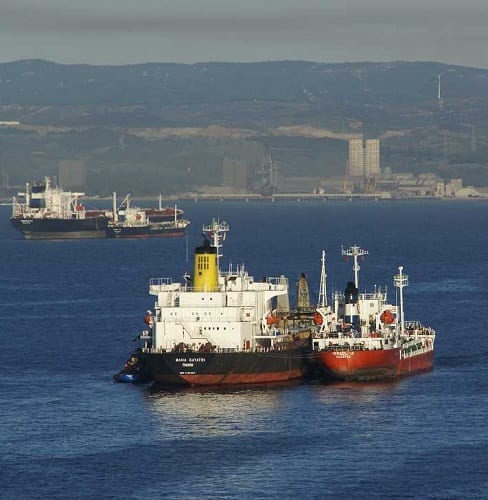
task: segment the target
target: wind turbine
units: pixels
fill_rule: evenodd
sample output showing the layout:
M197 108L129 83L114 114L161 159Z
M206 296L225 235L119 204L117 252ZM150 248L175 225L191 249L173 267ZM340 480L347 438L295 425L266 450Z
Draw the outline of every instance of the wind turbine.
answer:
M438 81L437 90L437 99L440 104L442 102L441 87L441 78L442 74L435 74L434 76L436 77Z

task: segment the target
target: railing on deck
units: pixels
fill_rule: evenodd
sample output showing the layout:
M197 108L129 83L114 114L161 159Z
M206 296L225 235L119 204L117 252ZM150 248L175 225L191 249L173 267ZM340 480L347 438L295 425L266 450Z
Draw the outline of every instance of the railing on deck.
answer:
M163 347L156 348L150 347L143 347L141 351L148 353L176 353L196 355L206 353L216 353L220 354L225 353L265 353L263 352L277 353L289 350L293 345L292 343L280 342L272 346L257 346L248 349L242 348L230 348L216 347L210 350L187 349L167 349Z
M173 283L172 278L167 277L165 278L150 278L149 285L158 287L166 285L170 285Z
M149 286L151 290L162 290L169 287L177 287L182 290L187 292L191 292L195 290L194 287L179 283L173 282L172 278L166 277L152 278L149 281ZM247 276L248 281L255 284L262 283L269 286L270 289L276 288L281 289L285 289L288 285L288 279L284 277L266 277L265 281L256 281L251 277ZM221 276L226 277L237 277L236 273L220 273ZM219 290L223 290L222 289L219 285Z
M382 303L386 303L387 299L387 293L385 292L378 291L369 293L363 292L365 293L359 292L359 300L365 300L374 301L378 300ZM345 299L345 293L337 291L333 295L333 300L337 300L342 303Z
M433 328L422 325L419 321L406 321L405 324L405 328L407 331L407 333L412 330L415 334L420 335L431 335L431 336L435 335L435 331Z

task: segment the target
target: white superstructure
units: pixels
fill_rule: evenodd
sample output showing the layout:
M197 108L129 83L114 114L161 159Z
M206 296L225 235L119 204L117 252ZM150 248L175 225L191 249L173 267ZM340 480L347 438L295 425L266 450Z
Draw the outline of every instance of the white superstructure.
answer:
M398 266L399 273L393 277L393 284L399 289L400 304L388 303L387 290L376 286L373 292L359 292L359 273L360 267L357 260L370 253L355 244L347 249L341 248L342 255L353 259L354 282L348 282L344 292L337 291L333 293L332 306L327 306L324 300L317 308L316 322L321 326L314 340L314 348L319 350L330 346L374 350L396 348L403 345L407 339L424 339L425 346L432 350L435 337L435 332L432 328L423 326L417 321L404 322L403 288L408 285L408 276L403 273L403 266ZM323 253L322 261L321 288L325 289L325 261Z
M146 349L150 346L157 351L168 351L184 348L193 351L205 349L232 352L271 348L288 333L286 322L276 312L277 303L284 297L288 298L288 280L283 276L266 278L261 281L256 281L248 273L244 266L225 272L219 272L218 261L222 240L229 228L226 222L213 221L210 226L204 226L204 233L213 240L214 245L206 238L203 245L196 249L193 279L182 283L174 283L171 278L154 278L150 280L149 293L157 297L151 322L152 344L146 343Z
M13 197L12 204L12 217L16 218L33 219L84 219L86 215L86 211L84 205L78 200L86 194L82 192L66 192L62 188L52 185L50 178L45 177L43 181L32 184L26 183L25 191L17 194L23 198L23 202L19 201L17 197Z

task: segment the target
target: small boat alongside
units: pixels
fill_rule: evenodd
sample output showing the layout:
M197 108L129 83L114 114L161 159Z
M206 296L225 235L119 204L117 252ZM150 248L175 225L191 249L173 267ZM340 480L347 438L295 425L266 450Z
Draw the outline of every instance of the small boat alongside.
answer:
M136 350L129 358L122 369L113 376L114 381L121 383L145 383L150 381L140 370L138 362L138 351Z
M141 381L141 377L139 374L135 373L127 373L124 371L122 371L114 375L114 380L121 383L136 383Z

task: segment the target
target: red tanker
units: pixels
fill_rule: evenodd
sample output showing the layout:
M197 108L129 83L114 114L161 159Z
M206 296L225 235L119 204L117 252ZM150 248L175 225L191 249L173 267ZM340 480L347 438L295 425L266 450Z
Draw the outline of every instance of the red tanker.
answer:
M396 305L388 304L386 292L376 287L373 293L358 293L358 258L369 253L356 245L346 250L342 249L343 255L354 259L355 282L348 282L344 292L336 292L333 297L333 306L327 305L325 279L325 252L322 258L322 269L320 303L316 313L321 316L322 321L314 321L321 327L313 340L312 360L318 372L327 378L341 380L362 380L385 379L408 375L432 369L435 335L435 331L415 321L404 322L403 305L403 288L408 285L408 276L403 273L403 267L399 267L399 274L394 277L394 284L399 290L400 303Z

